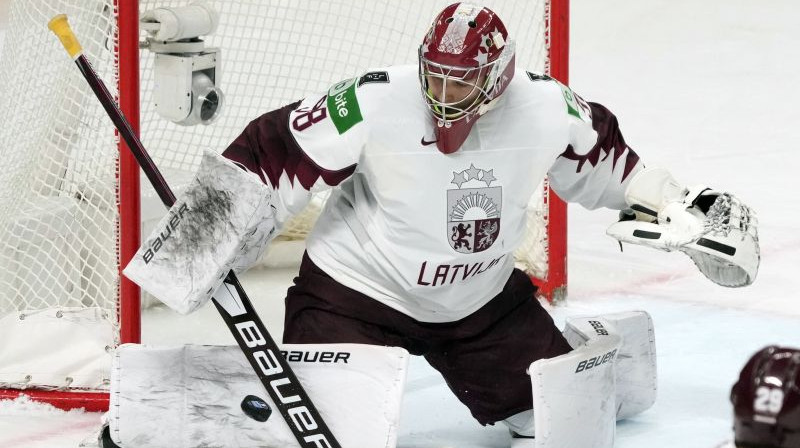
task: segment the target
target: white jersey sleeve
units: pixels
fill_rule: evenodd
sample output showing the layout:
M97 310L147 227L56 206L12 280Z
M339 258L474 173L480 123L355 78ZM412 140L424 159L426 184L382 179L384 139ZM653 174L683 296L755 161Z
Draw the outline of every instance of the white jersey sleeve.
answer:
M290 216L300 212L309 202L313 193L336 186L352 175L365 141L363 120L355 96L355 87L358 77L335 84L327 93L309 95L303 100L265 114L252 121L223 154L244 168L259 175L263 182L273 188L275 193L272 198L277 225L282 226Z
M623 196L628 183L635 173L643 168L638 155L627 145L620 131L616 117L602 105L585 101L564 85L560 85L566 104L566 112L569 130L569 143L566 149L555 161L549 171L550 186L563 199L569 202L576 202L589 209L604 207L615 209L624 209L627 205Z

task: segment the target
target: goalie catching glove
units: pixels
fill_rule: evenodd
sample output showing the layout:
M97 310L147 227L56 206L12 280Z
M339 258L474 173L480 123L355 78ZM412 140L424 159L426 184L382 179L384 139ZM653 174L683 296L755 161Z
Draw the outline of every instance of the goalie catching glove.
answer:
M645 168L632 179L626 191L626 202L632 207L621 214L621 220L608 228L607 234L620 241L651 247L667 251L678 250L688 255L707 278L722 286L737 287L749 285L755 280L760 262L760 253L757 230L757 220L753 211L732 194L713 190L704 186L682 187L666 170L659 168Z

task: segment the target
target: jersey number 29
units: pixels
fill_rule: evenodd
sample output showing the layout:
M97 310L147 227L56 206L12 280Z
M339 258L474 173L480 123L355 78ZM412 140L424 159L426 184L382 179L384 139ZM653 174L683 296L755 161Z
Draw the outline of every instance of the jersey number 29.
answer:
M780 411L783 405L784 397L784 392L780 389L761 386L756 391L756 396L753 409L758 413L770 414L775 415Z

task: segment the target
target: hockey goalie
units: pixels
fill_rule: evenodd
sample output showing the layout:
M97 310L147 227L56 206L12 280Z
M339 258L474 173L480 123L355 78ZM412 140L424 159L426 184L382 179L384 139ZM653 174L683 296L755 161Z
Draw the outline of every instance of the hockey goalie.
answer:
M512 446L588 448L613 446L615 420L646 410L655 400L655 348L652 322L644 311L573 319L562 332L534 297L535 287L528 276L514 267L513 253L524 237L527 201L545 175L560 198L590 208L628 210L607 232L621 242L686 253L710 280L727 287L746 286L754 281L760 263L756 215L736 196L721 189L679 183L666 169L646 166L623 138L615 115L602 105L587 101L553 78L515 67L515 43L500 18L489 8L458 2L443 9L421 41L418 65L377 68L254 119L221 155L207 151L196 178L125 270L126 275L175 310L186 314L206 304L230 269L240 272L257 260L288 218L302 210L316 191L334 189L309 238L298 276L286 295L285 344L353 344L399 348L426 359L480 424L507 424ZM237 446L262 446L255 440ZM387 442L362 448L390 446Z

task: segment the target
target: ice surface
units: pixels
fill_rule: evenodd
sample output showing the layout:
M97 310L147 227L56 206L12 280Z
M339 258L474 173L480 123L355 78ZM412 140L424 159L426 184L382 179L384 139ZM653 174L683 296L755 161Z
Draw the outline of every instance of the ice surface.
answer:
M800 102L800 34L796 29L800 13L794 0L707 0L703 2L688 0L572 0L571 87L586 99L604 104L618 116L627 141L649 164L668 167L681 182L702 183L734 192L759 213L763 263L758 278L753 286L737 290L717 287L700 275L686 257L626 245L624 253L604 232L617 213L606 210L591 212L570 206L569 249L570 304L552 310L559 326L567 315L643 309L652 313L656 330L659 370L659 398L653 409L618 425L616 448L710 448L730 437L731 409L728 399L730 388L748 355L770 343L800 346L800 302L797 298L800 251L798 181L800 126L795 109ZM508 447L507 431L500 426L482 428L453 397L438 375L417 357L412 361L398 444L401 448ZM0 404L0 448L74 448L99 420L97 414L66 413L21 402ZM160 308L145 315L144 340L151 343L174 342L233 343L215 311L210 306L194 315L180 317ZM241 279L266 324L278 336L282 330L282 297L293 274L284 270L250 272Z

